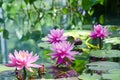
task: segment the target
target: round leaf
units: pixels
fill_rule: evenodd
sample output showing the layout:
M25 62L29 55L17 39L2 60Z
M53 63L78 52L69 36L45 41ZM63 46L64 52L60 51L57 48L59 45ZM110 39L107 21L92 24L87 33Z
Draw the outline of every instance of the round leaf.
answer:
M90 55L94 57L103 58L109 58L116 57L120 57L120 51L118 50L97 50L90 52Z
M85 73L81 75L78 77L80 80L82 79L83 80L98 80L102 77L101 76L96 74L90 75L92 74L85 74Z
M98 62L94 62L87 64L88 68L92 70L99 70L106 71L114 69L120 69L120 64L115 62L103 61L96 61Z

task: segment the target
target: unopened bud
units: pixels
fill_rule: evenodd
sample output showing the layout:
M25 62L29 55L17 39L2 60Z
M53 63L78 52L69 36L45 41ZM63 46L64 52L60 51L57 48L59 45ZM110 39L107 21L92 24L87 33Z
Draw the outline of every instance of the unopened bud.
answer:
M78 37L75 41L75 44L73 45L81 45L82 44L82 40L79 38Z

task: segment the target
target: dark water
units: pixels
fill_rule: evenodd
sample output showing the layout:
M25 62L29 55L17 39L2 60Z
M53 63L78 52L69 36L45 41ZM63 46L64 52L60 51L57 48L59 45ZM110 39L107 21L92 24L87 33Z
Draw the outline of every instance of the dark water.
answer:
M5 72L0 72L0 80L17 80L15 77L15 72L13 71L3 71Z

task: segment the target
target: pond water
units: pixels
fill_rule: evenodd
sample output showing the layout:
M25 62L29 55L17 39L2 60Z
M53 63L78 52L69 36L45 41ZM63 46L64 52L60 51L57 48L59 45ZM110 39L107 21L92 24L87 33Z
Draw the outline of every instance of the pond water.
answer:
M0 72L0 80L16 80L15 76L15 72L11 70L8 71Z

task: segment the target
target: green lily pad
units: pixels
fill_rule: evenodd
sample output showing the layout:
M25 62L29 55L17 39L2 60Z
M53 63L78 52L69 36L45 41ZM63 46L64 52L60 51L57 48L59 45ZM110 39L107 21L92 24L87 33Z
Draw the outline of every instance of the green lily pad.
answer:
M94 57L103 58L109 58L116 57L120 57L120 50L96 50L91 52L90 51L90 55Z
M2 73L4 71L14 70L16 69L12 67L8 67L4 65L0 64L0 73Z
M109 70L108 73L104 74L102 74L103 79L118 80L120 80L120 69L111 69L113 70Z
M103 41L106 43L110 43L116 45L116 44L120 44L120 37L114 37L112 38L108 38Z
M120 69L120 64L116 62L104 61L96 61L98 62L94 62L87 64L88 68L88 69L93 70L107 71L109 70L116 69Z
M98 80L102 77L100 75L96 74L90 75L92 74L86 74L84 73L78 77L79 79L86 80Z
M69 78L65 78L53 79L47 79L43 78L39 80L80 80L76 77L71 77Z
M113 69L111 70L107 71L110 73L120 74L120 69Z
M14 70L15 72L15 67L8 67L4 65L0 64L0 78L7 77L11 77L9 78L13 77L14 76L15 78L15 74ZM10 79L10 80L11 80L12 79Z
M73 36L74 38L78 38L79 37L83 39L84 39L88 36L90 35L90 31L86 30L66 30L64 34L66 36Z
M38 47L45 49L50 49L50 48L52 45L47 42L42 42L38 44Z
M111 74L102 74L103 79L106 79L109 80L107 79L112 80L120 80L120 74L115 74L109 73Z

